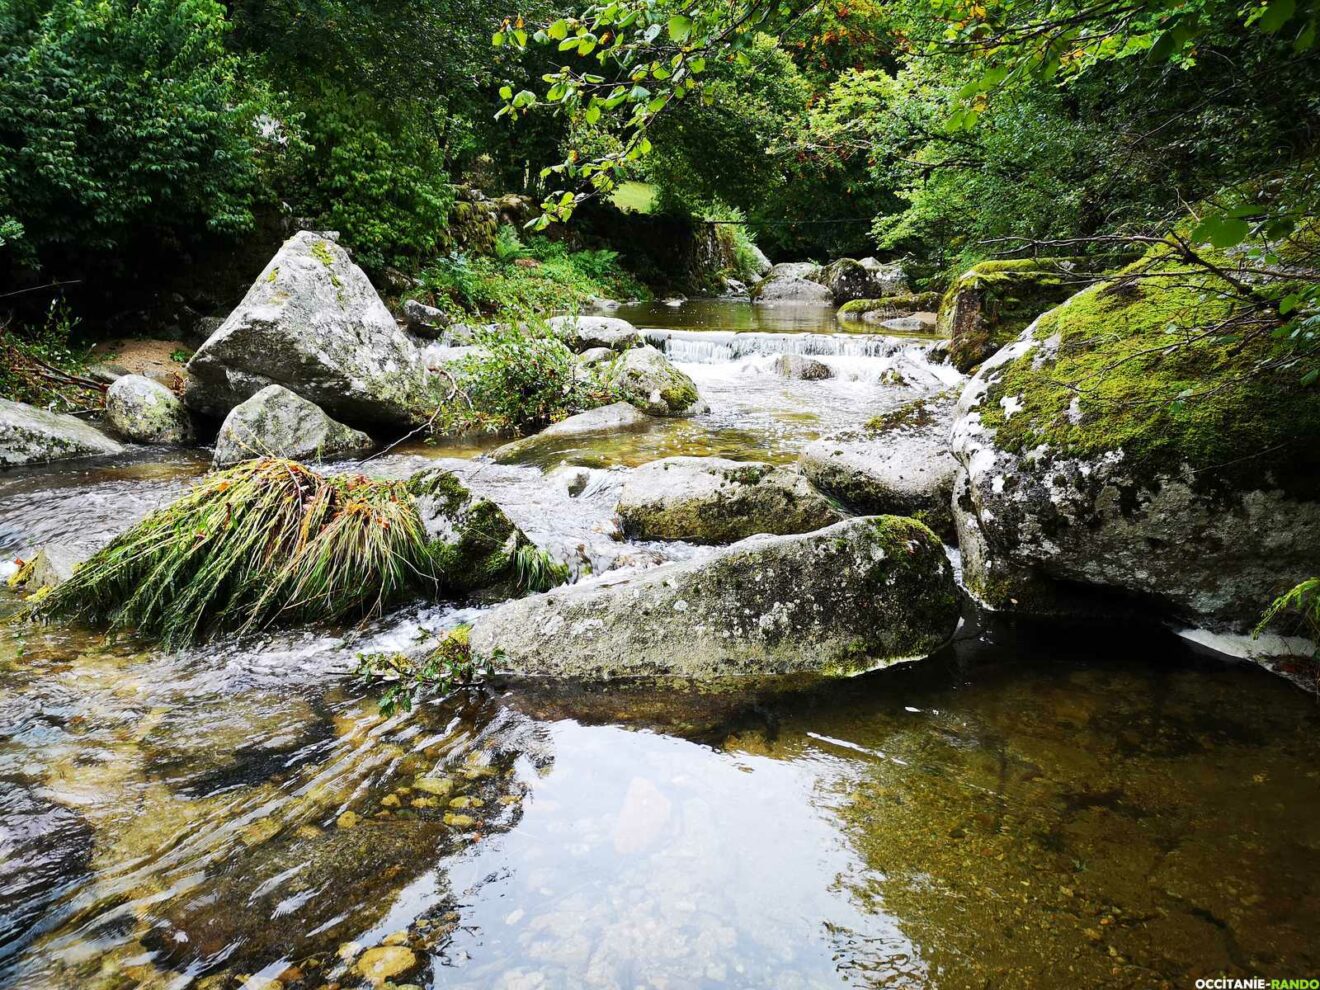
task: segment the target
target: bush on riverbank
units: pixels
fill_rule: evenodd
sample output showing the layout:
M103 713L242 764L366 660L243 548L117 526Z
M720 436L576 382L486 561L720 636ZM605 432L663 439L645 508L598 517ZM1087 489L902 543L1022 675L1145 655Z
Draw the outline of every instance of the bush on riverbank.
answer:
M494 256L451 255L431 263L418 275L423 287L410 295L459 317L474 315L509 318L524 312L545 313L579 308L591 298L638 298L648 296L647 290L619 265L617 253L609 250L570 250L561 243L535 238L525 245L512 227L505 225L497 233Z

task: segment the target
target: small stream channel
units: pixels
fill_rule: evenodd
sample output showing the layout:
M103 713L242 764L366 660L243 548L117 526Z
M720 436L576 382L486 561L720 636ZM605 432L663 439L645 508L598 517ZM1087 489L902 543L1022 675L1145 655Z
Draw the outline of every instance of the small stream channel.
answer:
M967 622L952 645L921 663L794 691L493 684L386 719L351 676L358 651L409 648L472 615L474 606L416 605L357 630L298 629L172 654L71 628L0 624L0 986L28 988L309 988L369 985L362 968L397 966L395 985L518 990L545 988L1186 987L1195 976L1320 974L1320 709L1313 698L1260 669L1199 654L1159 626L1098 627ZM698 383L711 411L644 431L559 448L524 466L472 461L481 449L414 447L371 461L372 472L400 476L439 456L493 493L534 539L603 570L703 552L690 546L628 545L613 539L611 511L624 468L676 452L788 461L811 439L957 381L925 356L933 342L842 333L831 315L717 303L619 313L648 330ZM179 493L207 467L203 455L149 452L105 462L0 473L0 553L7 558L51 540L96 545ZM772 369L777 353L818 355L837 375L820 383L782 379ZM18 606L5 591L0 614Z

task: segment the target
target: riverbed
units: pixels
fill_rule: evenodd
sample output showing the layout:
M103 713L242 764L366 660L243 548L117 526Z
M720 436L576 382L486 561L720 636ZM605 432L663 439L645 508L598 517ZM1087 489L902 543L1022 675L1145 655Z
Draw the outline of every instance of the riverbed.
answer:
M1181 987L1219 973L1312 976L1320 969L1320 834L1320 709L1313 698L1259 669L1199 653L1156 624L1102 627L1003 623L970 614L954 643L928 660L835 683L714 691L643 685L569 688L497 681L387 717L353 676L359 651L416 648L481 606L419 603L358 630L303 629L171 653L62 626L0 625L0 985L19 987L354 987L396 965L395 985L477 988ZM856 334L818 315L725 303L627 314L696 380L710 411L638 434L580 442L510 467L471 460L490 445L401 448L358 469L399 476L434 458L461 458L464 476L497 487L519 525L562 556L580 553L589 573L703 552L697 547L619 544L609 513L625 468L675 452L790 462L809 440L956 383L929 340ZM8 557L51 540L94 546L184 490L207 466L200 454L142 452L108 463L68 464L0 474L0 550ZM784 380L773 369L781 353L810 353L836 372L827 382Z

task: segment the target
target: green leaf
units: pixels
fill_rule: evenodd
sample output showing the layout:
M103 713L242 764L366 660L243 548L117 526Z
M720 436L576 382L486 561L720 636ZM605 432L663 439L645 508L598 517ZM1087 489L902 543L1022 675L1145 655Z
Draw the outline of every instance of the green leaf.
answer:
M691 33L692 27L691 19L681 14L677 14L670 17L668 23L668 32L671 39L675 42L681 44L687 40Z
M552 23L547 29L548 37L554 40L562 40L567 37L569 26L566 19L561 19Z
M505 42L505 37L502 33L498 32L493 34L491 40L492 47L501 47Z
M1240 244L1250 233L1250 225L1246 220L1225 216L1221 214L1211 214L1203 219L1192 232L1193 239L1202 243L1208 243L1215 248L1224 249Z
M510 86L506 85L499 88L499 94L501 99L508 100L512 98L513 92Z
M1275 33L1294 15L1296 8L1296 0L1271 0L1264 13L1257 22L1261 29L1269 33Z
M585 111L585 119L588 124L594 124L599 121L601 114L601 108L597 105L593 104Z

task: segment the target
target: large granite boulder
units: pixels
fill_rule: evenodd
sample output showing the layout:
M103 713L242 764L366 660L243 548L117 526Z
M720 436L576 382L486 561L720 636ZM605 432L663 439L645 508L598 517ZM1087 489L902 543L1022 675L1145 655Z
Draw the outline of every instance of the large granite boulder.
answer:
M123 451L123 446L88 424L72 416L41 410L26 404L0 398L0 468L47 462L68 458L115 454Z
M1301 384L1299 372L1282 360L1288 352L1230 285L1202 271L1186 271L1162 254L1154 254L1124 272L1075 295L1031 324L1020 337L985 362L961 395L952 443L960 467L954 502L968 588L990 606L1030 611L1057 611L1060 592L1070 586L1111 589L1158 604L1185 621L1225 632L1249 630L1276 594L1315 573L1320 545L1320 392ZM1227 339L1224 328L1244 319L1251 332Z
M627 402L617 402L574 415L550 426L538 433L503 445L492 452L491 457L496 463L514 463L534 458L575 439L586 436L645 429L657 422L656 418Z
M729 543L756 534L789 534L813 531L840 521L841 513L793 467L734 461L722 458L677 456L650 462L632 471L621 492L617 511L626 534L638 539L677 540L710 544Z
M814 486L858 514L896 514L916 517L947 540L955 537L951 503L957 465L949 445L956 398L952 393L913 401L889 414L876 417L864 429L850 431L813 442L804 449L800 459L801 470Z
M127 440L147 444L183 444L193 442L194 430L187 410L177 396L162 384L147 377L129 374L116 379L107 389L105 411L106 424L117 434Z
M409 425L424 420L434 406L427 375L414 344L398 326L365 275L336 242L335 236L303 231L287 240L221 327L206 340L187 365L191 375L184 399L190 407L209 415L220 416L270 384L280 384L337 417L355 424Z
M959 600L950 565L936 536L918 522L893 516L849 520L806 535L754 537L705 557L568 587L505 604L477 618L469 639L474 655L497 658L498 667L518 674L599 679L632 675L700 678L797 673L847 675L930 654L951 637L959 619Z
M370 437L329 417L317 406L279 385L270 385L230 411L218 434L214 458L215 467L226 467L250 458L267 456L302 461L314 461L338 457L370 447L373 442Z
M548 324L554 334L576 353L581 353L591 349L604 347L613 350L624 350L644 344L644 337L634 325L623 319L603 316L559 316L551 319Z
M966 373L1019 335L1035 318L1072 295L1085 280L1072 261L1044 259L990 260L977 264L956 279L941 301L937 318L937 331L950 339L950 357L956 368Z
M833 303L833 293L829 288L813 279L819 270L818 266L808 263L785 263L773 266L766 276L750 288L749 293L752 300L758 303L778 302L829 305Z
M648 345L629 349L609 364L597 366L605 382L616 389L621 397L649 414L657 416L682 416L695 412L700 402L700 396L693 380L677 367L658 349Z
M854 300L869 299L909 292L907 280L901 265L897 263L882 263L870 257L859 260L841 258L820 269L809 277L826 287L832 293L832 301L838 306Z

